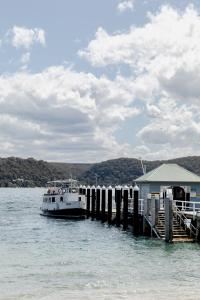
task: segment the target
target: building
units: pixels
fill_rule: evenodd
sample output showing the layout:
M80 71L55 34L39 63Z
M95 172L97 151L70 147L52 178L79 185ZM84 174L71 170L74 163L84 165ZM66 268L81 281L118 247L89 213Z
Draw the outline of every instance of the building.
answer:
M148 194L155 195L153 194L162 196L163 193L166 188L172 188L173 198L177 200L188 200L190 199L196 201L200 201L200 176L197 175L191 172L176 164L162 164L162 165L138 178L135 181L140 189L140 198L145 199Z

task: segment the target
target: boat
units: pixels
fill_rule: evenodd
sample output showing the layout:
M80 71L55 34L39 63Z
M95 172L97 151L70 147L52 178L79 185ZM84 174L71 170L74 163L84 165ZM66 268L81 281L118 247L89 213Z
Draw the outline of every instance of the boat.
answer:
M47 184L47 191L44 193L43 198L42 206L40 208L41 212L40 214L44 216L62 218L85 218L86 212L86 196L79 193L79 188L77 180L71 179L61 180L49 181Z

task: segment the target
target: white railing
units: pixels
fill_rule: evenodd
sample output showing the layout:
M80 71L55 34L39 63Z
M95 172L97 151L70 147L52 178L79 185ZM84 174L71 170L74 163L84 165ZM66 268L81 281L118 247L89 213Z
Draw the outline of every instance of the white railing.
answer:
M197 239L198 235L198 229L194 227L192 223L191 224L191 219L188 219L176 205L174 207L174 215L179 223L180 223L180 225L184 227L185 230L188 229L190 234L190 237L192 237L196 239Z
M192 212L192 213L194 217L197 213L198 211L200 214L200 202L196 201L187 201L177 200L173 200L173 206L174 208L178 208L179 210L183 212L183 211L188 212Z

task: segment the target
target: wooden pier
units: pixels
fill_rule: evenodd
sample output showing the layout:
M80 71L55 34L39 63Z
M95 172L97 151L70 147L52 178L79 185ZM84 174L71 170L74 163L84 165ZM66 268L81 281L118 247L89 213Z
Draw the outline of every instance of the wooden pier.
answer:
M130 186L102 187L98 186L86 187L84 186L80 188L79 193L85 195L86 203L86 216L93 221L97 220L123 229L124 230L131 230L135 236L144 235L161 239L169 243L176 242L190 242L199 241L200 213L198 218L198 212L200 209L200 202L194 210L194 204L190 201L183 204L187 211L179 208L180 200L177 205L176 200L167 197L166 193L163 193L164 198L147 197L147 199L139 199L139 189L136 184L134 187Z

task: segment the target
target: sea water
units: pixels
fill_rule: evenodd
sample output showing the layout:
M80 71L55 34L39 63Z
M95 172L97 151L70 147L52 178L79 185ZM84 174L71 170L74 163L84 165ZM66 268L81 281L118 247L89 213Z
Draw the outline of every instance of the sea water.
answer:
M141 237L137 238L133 237L132 233L95 221L87 220L74 221L54 219L41 216L39 209L44 189L18 189L0 188L0 300L35 299L49 300L78 299L151 299L200 299L200 244L180 244L170 245L155 239Z

